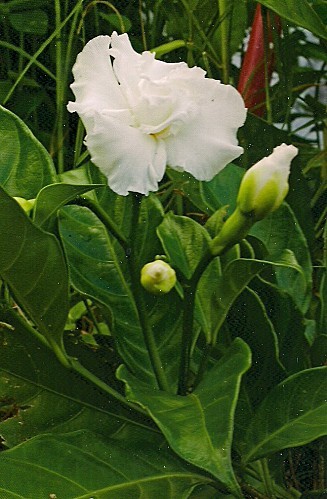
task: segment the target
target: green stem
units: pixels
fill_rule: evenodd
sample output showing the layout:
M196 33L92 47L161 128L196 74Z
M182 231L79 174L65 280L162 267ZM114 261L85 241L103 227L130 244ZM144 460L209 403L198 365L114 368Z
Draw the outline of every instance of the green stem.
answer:
M146 411L145 411L139 406L129 401L122 395L117 391L108 385L79 363L79 361L75 359L71 359L71 368L86 379L106 393L111 396L120 403L124 406L126 406L138 412L143 415L147 415Z
M92 199L83 197L78 197L70 203L89 208L99 219L105 226L109 233L113 235L119 242L126 251L128 245L127 240L119 228L98 203L95 203Z
M63 59L62 30L55 29L57 30L55 47L56 51L56 121L56 131L57 141L56 145L57 153L57 170L59 174L64 172L64 153L63 144L64 140L63 125L63 88L66 82L63 79ZM61 24L61 9L60 0L55 0L55 18L56 28L58 28Z
M229 62L230 60L229 51L230 25L230 19L229 12L231 3L230 0L218 0L219 16L221 20L220 29L220 44L222 64L222 79L223 83L228 84L229 82Z
M186 281L184 287L184 300L183 321L182 338L180 367L179 372L178 395L186 395L188 390L188 382L190 367L191 350L193 338L194 309L195 305L196 288L201 277L208 265L214 257L211 253L207 253L203 257L190 280Z
M35 53L30 59L30 60L18 77L13 85L3 100L2 104L5 105L11 97L14 91L18 85L22 80L27 72L47 46L55 39L57 35L75 13L77 9L79 9L83 2L83 0L79 0L75 6L63 22L58 26L57 26L55 30L48 38L39 48Z
M274 499L276 498L273 481L271 478L268 464L267 459L264 459L260 460L259 465L263 482L265 487L266 492L269 498Z
M126 254L131 276L131 286L134 299L137 309L144 340L149 356L152 367L159 389L168 392L170 391L169 386L164 369L162 364L149 320L147 314L143 296L144 290L140 283L140 269L138 267L136 260L136 256L137 248L135 247L136 233L139 228L138 222L139 216L139 209L142 197L137 194L133 193L133 206L132 223L131 246L130 251Z

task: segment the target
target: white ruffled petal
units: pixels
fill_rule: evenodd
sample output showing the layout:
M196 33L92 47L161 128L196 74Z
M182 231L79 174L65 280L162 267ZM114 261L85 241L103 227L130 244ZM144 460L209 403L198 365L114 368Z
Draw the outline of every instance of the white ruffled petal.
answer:
M178 133L170 136L166 139L167 153L167 163L176 170L184 170L190 173L199 180L210 180L230 162L240 156L243 152L243 148L239 146L236 137L237 129L244 124L246 113L243 100L239 93L231 86L221 84L214 80L206 79L196 82L198 94L204 96L198 114L188 122L183 124Z
M89 129L86 138L86 144L91 154L92 160L108 178L108 184L112 190L121 195L127 195L131 191L147 195L151 191L157 191L158 183L163 177L166 165L166 151L163 142L143 133L139 130L127 125L122 120L118 120L113 116L96 113L93 118L94 126Z
M76 102L69 102L67 107L70 112L76 111L81 115L95 111L101 111L104 109L117 109L126 108L127 104L122 93L112 68L109 51L109 46L112 39L108 36L98 36L87 43L82 52L78 55L77 60L73 68L73 72L75 81L71 86L73 92L76 98Z

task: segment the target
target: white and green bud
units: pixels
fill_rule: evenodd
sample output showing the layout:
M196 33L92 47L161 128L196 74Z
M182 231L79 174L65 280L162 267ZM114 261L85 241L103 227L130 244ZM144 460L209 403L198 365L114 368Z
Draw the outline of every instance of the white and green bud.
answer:
M242 180L239 191L237 201L238 208L244 215L252 217L254 221L259 221L277 209L286 197L289 188L288 179L290 172L290 166L292 159L298 154L298 149L292 145L281 144L273 150L272 154L262 159L249 169L245 174Z
M14 197L13 199L17 200L16 201L22 208L27 214L29 214L33 208L36 200L34 199L27 200L27 199L20 197Z
M221 230L211 243L211 251L213 255L220 255L239 242L246 236L254 223L262 219L277 209L286 197L289 188L288 179L290 172L290 166L292 159L298 154L298 149L292 145L281 144L273 150L273 153L259 161L246 172L241 183L237 199L237 206L235 210L223 225Z
M141 273L141 283L144 288L149 292L155 294L164 294L169 292L175 286L176 282L176 274L174 270L170 265L162 260L156 260L143 266Z

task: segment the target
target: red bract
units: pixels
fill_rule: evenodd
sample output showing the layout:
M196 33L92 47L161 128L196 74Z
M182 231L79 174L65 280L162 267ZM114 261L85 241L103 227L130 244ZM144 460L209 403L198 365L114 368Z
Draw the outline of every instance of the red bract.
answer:
M270 80L274 66L274 49L272 44L273 40L273 36L272 27L269 14L267 15L268 35L268 53L265 55L263 22L260 3L256 9L251 31L248 47L244 57L241 69L238 86L238 90L242 95L246 106L250 111L259 116L263 116L265 109L264 103L265 101L265 78L264 60L265 56L267 60L268 79ZM274 28L280 32L281 28L280 17L274 16Z

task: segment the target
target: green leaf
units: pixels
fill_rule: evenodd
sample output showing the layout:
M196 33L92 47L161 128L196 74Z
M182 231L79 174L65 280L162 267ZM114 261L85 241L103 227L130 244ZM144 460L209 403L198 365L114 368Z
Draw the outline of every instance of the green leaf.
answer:
M13 329L0 328L0 404L1 408L0 435L5 441L6 446L11 447L41 433L65 432L86 428L97 433L109 436L127 424L146 426L146 419L139 423L137 414L123 407L105 393L73 371L65 368L59 362L52 351L31 334L26 324L15 311L0 307L0 318ZM108 379L108 366L105 362L99 363L99 354L90 349L84 349L83 360L89 365L93 373ZM74 348L71 352L74 357L80 356L81 351ZM10 417L6 417L7 411Z
M0 460L1 487L2 497L17 497L28 499L51 497L53 493L57 498L74 499L89 499L93 497L100 499L129 499L139 497L154 497L159 494L167 499L186 498L199 483L209 484L213 481L195 472L187 467L171 453L154 432L142 431L132 435L123 429L115 438L104 438L86 430L66 434L35 437L15 448L1 453Z
M312 275L312 267L310 255L306 240L292 211L287 204L283 204L279 209L263 220L255 224L249 233L263 242L272 258L276 253L282 253L286 248L293 253L298 264L302 270L301 274L294 268L281 267L276 269L276 277L279 288L290 294L299 308L304 314L307 310L311 299Z
M210 238L207 232L203 227L193 220L187 217L174 215L171 211L165 217L162 223L158 228L158 235L172 266L179 269L183 273L185 277L189 279L204 255L209 252L209 246Z
M299 26L306 28L314 34L324 39L327 39L327 31L325 26L315 11L310 4L310 3L305 0L257 0L263 5L274 11L282 17L290 21Z
M14 12L9 14L9 20L13 28L17 30L18 32L23 33L35 34L41 36L46 34L48 27L48 16L45 11L38 9L33 10L27 10L20 12Z
M279 352L279 359L286 371L288 375L290 375L305 369L310 365L308 358L309 344L305 335L305 319L303 315L287 292L282 291L276 286L264 281L259 277L251 286L260 297L265 307L266 312L273 325L278 338Z
M285 377L285 371L279 359L279 351L278 338L273 325L266 313L264 306L258 295L250 289L246 288L235 302L228 316L228 328L232 338L239 337L243 339L250 347L252 354L252 365L250 369L246 374L244 378L244 383L252 406L256 407L264 398L269 390Z
M56 179L55 171L51 157L44 148L37 140L22 120L11 112L0 106L0 185L12 196L23 197L27 199L35 198L40 189L47 184L54 183Z
M326 383L327 367L319 367L302 371L288 378L270 391L251 421L245 436L246 445L244 455L244 461L249 462L283 449L303 445L327 434L326 415L327 408L326 399Z
M193 393L185 397L152 390L136 379L122 365L118 370L117 374L119 379L125 381L127 398L145 407L165 436L170 447L182 458L196 466L210 473L223 483L227 489L238 497L242 496L232 468L231 459L231 448L232 442L234 413L238 395L241 378L250 366L251 353L246 344L238 338L226 353L209 372Z
M97 184L83 185L56 184L52 184L45 187L38 193L34 208L34 215L33 219L36 225L41 226L48 226L51 218L55 215L60 208L78 196L98 187L101 186Z
M59 211L59 230L69 265L71 282L76 290L93 298L103 304L111 311L113 319L113 330L118 351L123 360L133 372L137 373L140 378L154 384L154 379L138 318L138 315L130 289L122 270L125 264L120 255L117 255L106 229L96 216L87 208L76 206L66 206Z
M16 300L34 323L39 331L45 336L51 344L56 343L62 346L62 336L68 312L68 275L65 260L59 242L54 236L43 231L35 226L16 202L0 188L0 232L2 236L0 240L0 276L9 286Z

